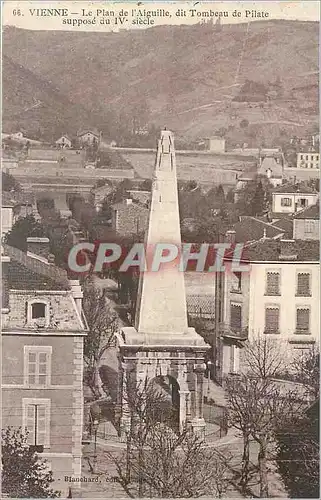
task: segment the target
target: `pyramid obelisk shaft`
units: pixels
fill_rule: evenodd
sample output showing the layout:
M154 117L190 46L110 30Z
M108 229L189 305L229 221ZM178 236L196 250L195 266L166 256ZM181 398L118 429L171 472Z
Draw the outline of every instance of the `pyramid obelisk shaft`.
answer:
M162 265L158 271L149 271L141 273L137 300L136 321L136 330L150 337L163 333L169 333L173 336L185 333L188 327L187 318L184 272L179 271L178 260L170 264ZM163 130L158 144L155 165L149 221L145 244L147 259L154 250L156 245L160 243L176 245L179 250L179 256L181 249L180 222L179 215L175 153L173 136L170 131Z

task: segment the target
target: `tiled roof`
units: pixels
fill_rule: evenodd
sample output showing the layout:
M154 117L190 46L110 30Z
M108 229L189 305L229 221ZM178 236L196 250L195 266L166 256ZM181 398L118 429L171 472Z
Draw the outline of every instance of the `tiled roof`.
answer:
M78 137L83 135L87 133L90 133L99 137L100 133L99 133L98 129L92 128L90 129L84 129L77 132L77 135Z
M111 204L112 209L120 211L119 210L125 211L128 210L143 210L147 211L149 210L145 205L141 203L136 201L137 200L132 200L132 203L127 204L125 201L119 202L112 205Z
M285 217L279 219L273 223L271 225L283 232L283 237L288 238L292 238L293 234L293 221L292 217L287 217L283 216Z
M282 235L284 231L281 228L277 227L270 223L268 223L254 217L248 216L242 216L240 221L235 224L233 228L236 234L235 237L237 243L242 242L256 241L264 236L271 238L275 238Z
M9 270L8 276L10 289L38 290L68 290L70 287L66 271L51 264L48 264L16 248L3 244L5 255L10 257Z
M274 261L279 260L281 263L286 261L279 259L281 248L281 241L270 239L262 239L246 246L243 251L242 260L247 261ZM316 240L295 240L293 243L293 253L298 257L293 261L319 261L320 242Z
M215 309L214 297L209 295L187 295L186 300L187 306L187 310L188 314L192 316L209 317L214 317Z
M314 194L316 193L315 189L309 187L304 184L286 184L282 185L277 187L278 188L273 189L273 193L281 193L288 194L297 193L310 194Z
M294 219L315 219L319 220L320 218L320 208L319 204L317 204L309 207L304 210L301 211L294 216Z

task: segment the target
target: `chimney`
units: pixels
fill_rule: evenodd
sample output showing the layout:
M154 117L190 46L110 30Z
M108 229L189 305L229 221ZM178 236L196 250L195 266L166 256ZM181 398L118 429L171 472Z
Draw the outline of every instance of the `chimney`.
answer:
M69 283L71 288L71 292L76 304L77 309L80 315L82 314L82 305L83 293L79 280L69 280Z
M127 198L125 201L126 205L131 205L133 200L131 198Z
M280 241L280 250L279 259L282 260L296 260L298 256L297 253L295 246L295 240L291 239L292 240L282 239Z
M49 249L50 245L50 242L49 238L45 237L28 237L27 240L27 251L30 252L47 260L50 253Z
M228 230L225 234L225 240L226 242L231 244L231 245L235 244L236 240L236 234L235 230Z

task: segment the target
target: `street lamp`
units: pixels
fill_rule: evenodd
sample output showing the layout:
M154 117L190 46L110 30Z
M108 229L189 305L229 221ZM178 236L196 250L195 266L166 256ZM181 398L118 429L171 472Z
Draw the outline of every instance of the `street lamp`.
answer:
M93 473L96 473L97 461L97 433L99 425L99 421L96 419L94 419L92 426L92 428L94 432L94 452L93 469Z

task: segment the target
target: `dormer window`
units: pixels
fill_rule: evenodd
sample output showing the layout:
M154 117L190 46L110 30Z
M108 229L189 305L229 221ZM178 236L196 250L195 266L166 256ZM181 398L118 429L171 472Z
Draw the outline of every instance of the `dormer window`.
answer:
M32 319L46 318L46 304L42 302L36 302L31 305L31 315Z
M33 300L28 302L27 311L27 322L33 326L41 328L49 326L49 305L47 301L38 299Z

